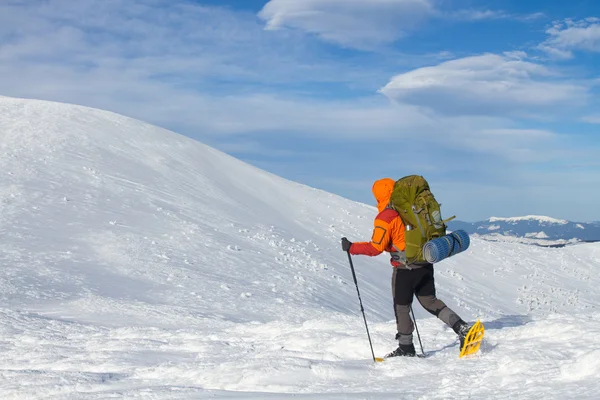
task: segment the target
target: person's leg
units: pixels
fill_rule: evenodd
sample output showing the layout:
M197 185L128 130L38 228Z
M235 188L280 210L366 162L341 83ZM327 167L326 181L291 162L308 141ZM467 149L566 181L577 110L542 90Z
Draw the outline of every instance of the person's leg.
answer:
M411 271L409 270L395 268L392 277L392 288L394 308L397 326L397 333L396 338L400 344L413 344L413 337L414 325L410 315L410 307L412 303L413 295L413 290Z
M415 288L415 292L420 303L425 309L454 330L459 322L463 322L461 318L442 301L436 297L433 265L422 267L423 273L422 277Z
M409 270L395 268L392 277L392 289L394 310L396 318L397 328L396 338L400 346L394 351L385 357L404 356L415 356L415 351L413 341L413 335L414 325L410 315L410 308L412 301L414 290L413 282L414 274Z

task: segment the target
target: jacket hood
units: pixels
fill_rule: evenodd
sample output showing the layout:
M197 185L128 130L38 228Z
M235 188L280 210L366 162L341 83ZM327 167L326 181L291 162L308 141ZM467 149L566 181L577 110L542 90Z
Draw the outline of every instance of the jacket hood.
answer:
M392 178L384 178L378 180L373 184L372 191L377 203L378 210L381 212L388 206L395 182Z

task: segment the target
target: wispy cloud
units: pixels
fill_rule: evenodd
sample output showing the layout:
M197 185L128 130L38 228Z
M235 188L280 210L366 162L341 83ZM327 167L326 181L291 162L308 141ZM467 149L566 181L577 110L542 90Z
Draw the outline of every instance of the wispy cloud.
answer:
M296 34L271 35L249 14L185 3L116 1L99 3L88 1L77 2L75 9L67 0L53 0L2 6L1 15L12 15L3 22L1 32L0 88L4 94L72 102L115 111L217 143L219 137L238 137L239 144L234 146L231 138L220 141L230 150L239 153L258 153L256 142L241 138L274 136L353 141L383 141L418 136L421 143L434 143L439 146L512 158L517 148L514 135L498 134L509 129L519 130L512 121L500 115L476 110L495 101L514 107L536 104L549 105L580 97L583 89L573 85L541 82L531 77L550 77L553 73L542 66L522 60L527 54L516 52L500 56L488 55L448 61L433 67L415 69L396 77L381 91L398 102L391 103L376 95L344 99L324 99L278 89L277 80L286 88L320 80L350 79L357 74L339 64L332 66L315 62L313 50ZM464 106L460 113L449 113L435 101L443 93L451 104ZM537 146L545 139L532 137L523 146ZM397 6L401 2L379 0L381 4Z
M254 14L192 4L188 2L121 0L103 1L33 0L26 2L0 3L0 93L7 95L65 101L112 110L188 133L214 134L247 131L283 125L268 121L251 123L247 128L236 122L250 110L259 110L257 115L266 116L270 112L259 108L268 106L272 109L293 108L285 101L286 93L302 92L306 96L310 84L350 83L360 87L362 81L373 79L373 73L360 68L342 68L338 61L320 58L320 53L300 35L292 32L276 35L266 32ZM279 119L276 112L271 120Z
M539 12L528 14L515 14L502 10L480 9L461 9L453 11L439 12L440 16L452 19L467 21L499 20L505 19L525 22L532 21L545 17L545 13Z
M265 31L254 14L193 4L189 2L158 0L119 0L105 1L83 0L75 2L64 0L32 0L27 2L0 3L0 66L5 67L0 85L13 81L25 70L33 71L37 68L50 68L60 75L72 74L113 75L116 80L121 78L172 83L181 87L206 91L214 90L214 83L229 83L228 91L232 93L242 89L242 85L255 84L271 87L294 80L298 82L329 82L358 81L361 72L348 69L341 72L334 61L318 60L318 51L303 39L303 35L287 32L281 35L273 35Z
M546 52L553 57L561 59L568 59L573 57L573 51L578 51L600 52L600 18L592 17L581 20L577 20L567 19L563 21L554 23L546 32L550 37L537 47Z
M478 21L500 19L510 19L522 21L528 21L543 17L544 13L538 13L523 15L512 14L502 10L480 9L443 9L438 0L303 0L270 0L258 15L266 22L266 30L280 30L284 28L292 28L313 34L326 41L346 47L364 50L372 50L384 45L392 43L413 32L429 20L434 19L461 21Z
M600 124L600 114L597 114L593 115L589 115L582 118L582 121L587 123L594 124Z
M490 125L499 128L506 127L506 122L451 119L431 112L416 102L408 101L392 105L375 95L358 98L330 100L314 98L283 90L265 90L280 79L287 87L321 79L351 79L355 74L337 64L335 68L313 62L309 50L303 51L304 41L292 34L282 38L267 34L251 15L184 3L103 1L99 10L96 2L78 2L75 9L66 0L51 0L3 7L1 15L12 15L2 26L0 86L3 94L64 101L93 106L122 113L199 137L263 134L339 138L358 140L365 138L381 140L421 132L426 139L441 136L442 127L468 133ZM171 7L167 14L163 7Z
M524 60L527 54L519 52L501 54L486 54L447 61L435 66L421 68L395 76L380 92L394 100L426 106L443 113L464 115L475 114L496 115L510 113L522 114L533 111L571 104L583 104L588 96L588 90L585 85L573 83L559 79L556 72L543 65Z
M417 26L422 21L436 12L430 0L371 0L367 1L359 0L305 0L301 1L289 0L270 0L258 15L266 21L266 28L270 30L280 29L286 27L299 29L318 36L325 40L348 47L367 49L395 41Z
M559 137L556 133L547 130L533 129L517 129L507 128L491 129L485 128L478 131L470 133L468 141L471 147L480 151L495 154L502 154L505 158L517 163L522 163L543 162L552 160L554 157L545 153L540 151L541 148L549 149L554 148Z
M446 16L452 19L468 21L475 21L499 19L504 19L511 18L510 14L504 11L498 10L489 10L463 9L445 13L445 17Z

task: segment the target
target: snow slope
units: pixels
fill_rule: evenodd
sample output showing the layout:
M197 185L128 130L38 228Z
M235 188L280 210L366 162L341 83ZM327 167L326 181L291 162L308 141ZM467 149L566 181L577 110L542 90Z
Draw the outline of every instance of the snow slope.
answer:
M600 387L600 343L599 244L582 244L559 249L538 248L515 243L497 243L474 239L471 250L436 265L439 296L468 320L483 319L488 335L479 356L459 361L456 335L417 305L415 310L428 359L396 359L373 365L346 256L339 248L339 238L368 239L376 209L276 177L183 136L108 112L71 105L0 97L0 391L1 399L95 399L120 398L182 399L215 398L405 399L522 398L596 398ZM360 288L377 356L395 348L390 289L390 268L385 257L355 257Z

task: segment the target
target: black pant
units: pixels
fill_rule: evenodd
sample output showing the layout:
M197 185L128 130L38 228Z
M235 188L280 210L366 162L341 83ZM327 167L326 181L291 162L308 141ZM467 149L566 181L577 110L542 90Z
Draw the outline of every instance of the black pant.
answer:
M414 330L414 324L410 317L410 308L415 294L420 303L426 310L440 319L450 327L460 320L459 316L446 306L446 304L437 298L436 294L434 276L434 268L432 264L428 264L422 267L411 269L394 268L392 279L392 287L394 306L398 332L396 337L401 344L411 344L413 339L411 334Z
M436 293L434 279L434 271L432 263L422 267L413 269L407 269L395 268L393 274L392 287L394 302L395 305L411 305L415 293L418 297L427 296L435 296Z

